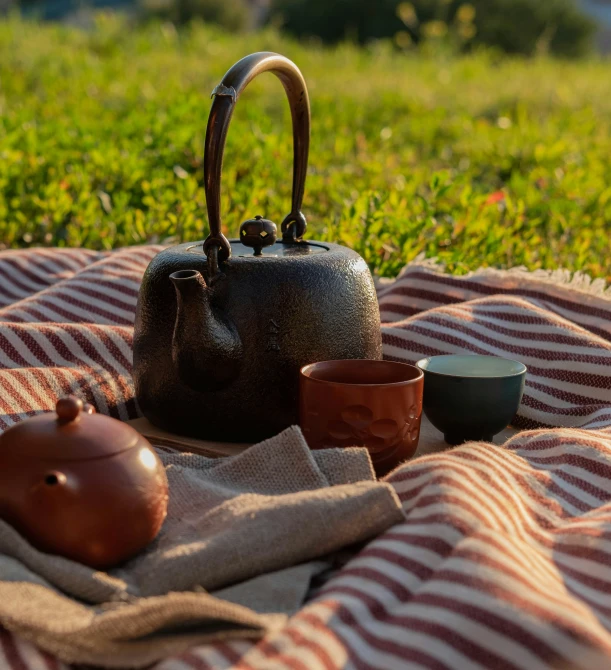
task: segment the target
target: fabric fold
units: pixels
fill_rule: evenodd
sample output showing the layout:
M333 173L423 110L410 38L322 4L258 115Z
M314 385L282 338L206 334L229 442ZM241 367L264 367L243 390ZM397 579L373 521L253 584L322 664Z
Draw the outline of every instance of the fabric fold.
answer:
M294 427L233 457L215 459L160 448L159 453L167 471L170 493L168 516L158 537L137 557L108 573L96 571L63 558L38 552L4 522L0 521L0 624L67 662L120 667L141 667L202 642L234 638L256 639L282 625L305 601L313 578L331 567L333 553L373 537L404 518L398 496L389 484L376 481L366 449L331 450L311 453L299 429Z

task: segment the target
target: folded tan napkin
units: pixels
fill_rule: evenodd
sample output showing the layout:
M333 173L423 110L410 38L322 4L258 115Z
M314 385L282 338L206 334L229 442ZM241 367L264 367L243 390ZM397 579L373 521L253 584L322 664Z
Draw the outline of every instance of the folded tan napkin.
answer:
M83 663L113 667L141 667L197 644L215 639L256 638L280 626L302 605L314 576L329 565L321 559L344 547L367 539L404 519L398 499L390 485L376 481L367 451L361 448L310 452L298 428L292 428L233 457L214 459L162 449L158 450L167 470L170 489L169 514L157 539L138 557L109 573L99 572L68 560L36 551L6 523L0 521L0 624L69 663Z

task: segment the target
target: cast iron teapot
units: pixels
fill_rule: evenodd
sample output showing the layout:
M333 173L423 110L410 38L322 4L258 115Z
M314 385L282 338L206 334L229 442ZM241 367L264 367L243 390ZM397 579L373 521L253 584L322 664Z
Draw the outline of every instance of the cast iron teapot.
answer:
M140 290L134 336L134 376L137 398L144 415L157 426L176 433L212 440L252 442L272 436L298 421L298 394L299 368L311 362L336 359L381 359L380 317L373 281L365 261L351 249L335 244L303 240L307 224L301 209L307 169L310 133L310 108L306 85L299 69L291 61L276 53L262 52L245 57L233 66L215 89L205 138L204 181L210 230L207 240L183 244L161 251L147 267ZM294 150L292 209L282 222L279 240L275 223L258 216L242 224L239 239L228 240L221 232L220 197L222 161L227 131L239 95L254 77L269 70L280 78L291 106Z

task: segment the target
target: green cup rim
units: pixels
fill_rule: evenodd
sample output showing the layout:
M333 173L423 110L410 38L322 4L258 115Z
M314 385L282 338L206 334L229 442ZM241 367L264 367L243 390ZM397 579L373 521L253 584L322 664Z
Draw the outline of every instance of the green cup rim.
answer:
M447 355L430 356L421 359L414 364L426 375L435 375L441 377L468 379L508 379L525 375L528 370L527 366L520 361L499 356L474 354L445 354ZM469 358L467 357L494 359L502 360L516 364L522 367L520 371L504 374L473 375L469 374L441 372L430 370L424 367L423 364L433 359L448 358Z

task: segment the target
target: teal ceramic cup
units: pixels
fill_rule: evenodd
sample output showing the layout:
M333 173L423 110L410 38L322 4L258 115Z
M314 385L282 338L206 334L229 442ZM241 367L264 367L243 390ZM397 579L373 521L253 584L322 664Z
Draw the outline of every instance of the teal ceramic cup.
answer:
M493 437L510 423L516 414L521 401L527 369L525 365L517 361L492 356L470 355L444 355L422 359L415 364L424 372L423 411L431 423L442 432L447 443L454 445L473 440L482 441L492 441Z

